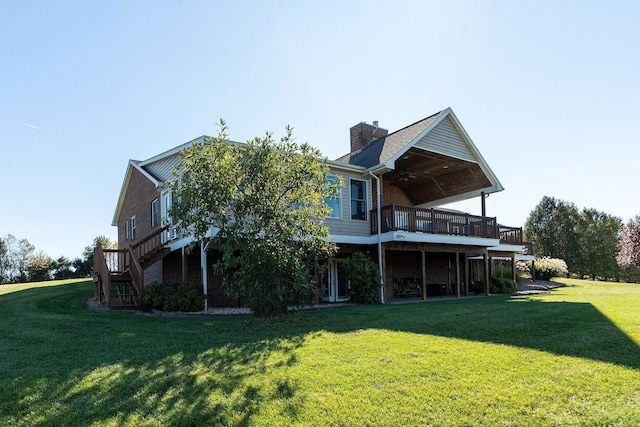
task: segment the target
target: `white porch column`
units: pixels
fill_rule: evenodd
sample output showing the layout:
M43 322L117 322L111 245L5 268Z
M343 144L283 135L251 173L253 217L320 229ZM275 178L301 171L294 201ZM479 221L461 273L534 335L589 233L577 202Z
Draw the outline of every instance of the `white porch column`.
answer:
M201 244L201 266L202 270L203 288L203 292L205 296L204 305L205 312L208 308L208 299L207 295L208 291L208 283L207 260L207 251L208 245Z

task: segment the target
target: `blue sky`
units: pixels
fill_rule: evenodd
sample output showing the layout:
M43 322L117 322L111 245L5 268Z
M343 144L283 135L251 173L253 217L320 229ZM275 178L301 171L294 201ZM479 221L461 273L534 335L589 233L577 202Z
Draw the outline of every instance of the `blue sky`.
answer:
M0 237L12 233L53 257L76 257L98 234L117 239L111 221L129 158L143 160L204 134L214 134L219 117L228 121L232 140L244 141L269 130L281 137L287 124L293 125L298 141L308 141L332 159L348 152L350 127L360 121L376 121L391 132L447 107L452 108L506 190L487 199L487 213L506 225L521 226L544 194L621 217L625 221L640 213L637 122L640 115L640 2L551 1L225 1L2 1L0 7L0 152L4 190L0 210ZM480 200L453 206L476 214L480 212Z

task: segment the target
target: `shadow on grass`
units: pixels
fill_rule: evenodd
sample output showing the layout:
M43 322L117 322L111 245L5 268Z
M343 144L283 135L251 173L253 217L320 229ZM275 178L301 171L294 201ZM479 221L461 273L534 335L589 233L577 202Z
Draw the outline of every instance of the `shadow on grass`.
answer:
M530 298L495 297L411 304L346 308L294 314L284 320L265 320L244 316L222 317L162 318L125 312L88 310L81 302L91 291L91 282L54 288L33 289L0 296L0 347L4 349L0 354L0 425L83 425L94 424L137 425L249 425L262 406L278 407L294 421L300 398L298 385L287 376L287 368L297 365L296 350L305 344L305 336L318 331L347 333L364 329L380 329L432 335L534 349L555 354L591 359L640 370L640 347L590 303L545 302Z
M105 424L118 425L248 425L262 404L276 404L294 417L297 385L283 373L296 364L295 350L304 344L304 335L269 334L270 322L262 321L256 334L253 319L163 318L127 312L88 310L78 298L78 291L70 286L65 288L32 289L0 297L0 347L7 349L0 354L0 425L29 425L44 426Z
M525 297L491 297L477 299L405 304L384 308L368 327L377 327L385 329L447 337L533 349L556 354L595 360L619 365L640 370L640 346L606 316L591 304L578 302L547 302ZM343 329L337 326L336 331Z

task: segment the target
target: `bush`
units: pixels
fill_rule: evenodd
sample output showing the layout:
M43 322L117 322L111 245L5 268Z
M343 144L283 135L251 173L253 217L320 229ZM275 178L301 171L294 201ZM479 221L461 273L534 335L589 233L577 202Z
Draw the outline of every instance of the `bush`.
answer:
M352 302L364 304L373 304L379 301L379 296L380 276L378 266L366 256L361 253L354 253L343 266L345 272L350 282L350 298Z
M510 294L514 292L517 288L517 283L512 280L511 278L495 276L491 276L489 280L489 294ZM477 294L485 294L485 288L484 281L480 280L471 283L470 291Z
M192 284L184 285L173 283L161 283L151 285L144 288L142 295L142 300L143 306L147 309L155 309L170 312L195 312L204 310L204 296L201 286Z
M554 258L544 257L535 259L535 276L536 280L550 280L554 277L566 277L568 273L568 269L566 264L564 260Z
M492 294L510 294L514 292L517 288L517 283L510 278L491 276L489 284L490 282L489 292Z

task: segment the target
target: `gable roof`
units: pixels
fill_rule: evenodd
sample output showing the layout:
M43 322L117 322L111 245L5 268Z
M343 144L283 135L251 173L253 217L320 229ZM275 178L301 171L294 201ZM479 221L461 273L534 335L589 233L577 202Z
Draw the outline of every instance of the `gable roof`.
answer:
M445 155L471 162L477 163L494 187L494 191L502 191L503 187L455 115L451 108L447 108L379 139L373 141L364 148L341 157L335 161L361 166L374 171L380 169L395 170L395 162L409 150L415 147L423 150ZM447 128L454 137L435 135L443 128Z
M368 168L384 164L405 148L410 148L409 145L421 134L442 116L448 110L443 110L439 112L399 130L373 141L365 147L355 152L348 154L336 160L352 164L359 165Z

